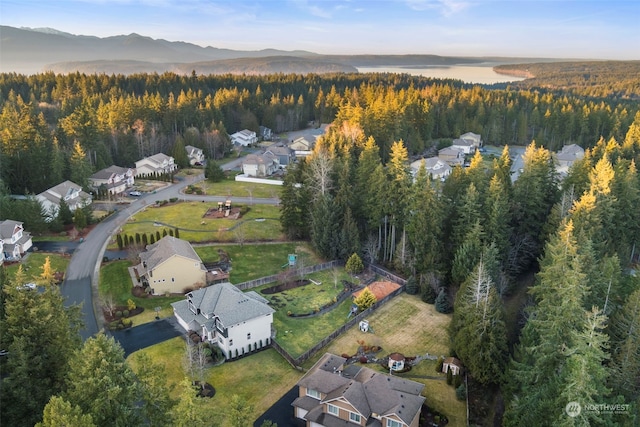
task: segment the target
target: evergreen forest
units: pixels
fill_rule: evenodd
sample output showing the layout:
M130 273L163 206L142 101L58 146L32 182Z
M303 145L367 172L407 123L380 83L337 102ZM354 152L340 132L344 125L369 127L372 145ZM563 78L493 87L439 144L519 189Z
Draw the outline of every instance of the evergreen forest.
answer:
M471 425L638 425L640 418L640 277L637 272L640 249L640 113L638 76L601 78L591 85L566 88L551 77L539 76L536 85L482 86L396 74L267 75L182 76L169 73L122 76L44 73L31 76L0 74L0 180L0 217L25 221L25 227L45 231L47 225L35 215L22 215L31 199L15 200L8 195L34 195L67 178L82 185L93 172L112 165L131 166L140 158L163 151L185 167L184 146L201 147L209 159L220 159L231 151L228 133L265 126L281 133L323 123L331 124L309 157L288 168L281 195L281 225L288 239L308 239L322 258L347 260L355 253L367 262L383 264L409 279L405 290L451 315L451 352L463 362L478 396L471 411ZM131 376L113 342L102 335L80 346L77 336L78 313L64 306L54 289L27 298L3 279L0 345L26 357L3 371L2 400L31 401L26 410L3 405L2 417L13 425L55 425L53 415L70 417L79 425L154 425L150 420L190 402L170 403L150 371L135 390L119 386L116 380L108 384L122 402L132 402L131 393L158 395L161 408L143 407L143 414L129 406L101 408L85 396L77 385L98 368ZM432 180L423 165L413 172L409 162L434 155L465 131L480 134L485 144L503 147L500 155L471 154L467 167L456 167L444 181ZM24 329L29 320L20 307L37 310L38 304L53 318L51 333L61 335L51 342ZM587 411L568 418L564 406L573 401L629 405L622 413ZM557 173L556 152L569 143L581 146L586 152L564 175ZM512 179L513 148L521 145L523 166L516 180ZM30 370L50 381L49 389L27 387ZM27 345L34 339L56 357L36 357ZM612 95L606 87L625 87L625 96ZM102 353L104 364L89 365ZM69 350L63 352L57 342L66 342Z

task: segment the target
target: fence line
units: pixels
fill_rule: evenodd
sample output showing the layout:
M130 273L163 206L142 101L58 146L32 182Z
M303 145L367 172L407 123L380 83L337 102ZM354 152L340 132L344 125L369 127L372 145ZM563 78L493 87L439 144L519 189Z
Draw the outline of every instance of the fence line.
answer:
M368 267L378 274L396 282L402 286L374 304L366 310L360 313L332 332L311 348L301 355L296 358L292 356L283 348L277 343L274 336L271 341L274 348L293 366L297 368L336 338L355 325L372 313L377 309L404 291L406 283L405 279L398 276L379 266L369 264Z
M265 284L275 282L279 280L279 275L270 275L272 276L267 276L257 279L245 282L240 283L235 286L242 290L250 289L261 286ZM300 270L296 270L301 274L308 274L327 269L336 267L336 266L340 265L340 261L334 260L329 262L306 267Z

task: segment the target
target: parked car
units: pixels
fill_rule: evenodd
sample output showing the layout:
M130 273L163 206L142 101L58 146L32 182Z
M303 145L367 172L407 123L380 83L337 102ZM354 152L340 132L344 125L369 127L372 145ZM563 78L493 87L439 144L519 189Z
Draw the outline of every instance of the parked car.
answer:
M138 197L142 195L143 194L139 191L132 191L128 194L133 197Z

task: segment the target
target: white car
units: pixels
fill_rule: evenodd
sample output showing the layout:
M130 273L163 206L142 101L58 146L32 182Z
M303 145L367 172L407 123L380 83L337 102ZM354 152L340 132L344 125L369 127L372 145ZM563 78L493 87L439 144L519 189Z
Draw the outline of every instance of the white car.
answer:
M138 197L142 195L143 194L139 191L132 191L128 194L133 197Z

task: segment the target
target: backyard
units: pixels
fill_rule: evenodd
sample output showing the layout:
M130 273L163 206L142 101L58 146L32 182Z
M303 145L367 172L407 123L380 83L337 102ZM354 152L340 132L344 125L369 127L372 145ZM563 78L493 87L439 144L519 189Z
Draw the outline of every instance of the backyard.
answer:
M9 264L5 265L5 270L9 278L13 278L21 264L25 275L25 279L29 281L33 281L37 282L37 278L42 272L42 267L44 264L47 257L49 257L51 267L54 272L65 272L71 257L57 253L30 252L18 263Z
M238 220L223 218L217 219L204 217L209 209L217 209L218 203L188 202L178 201L174 203L169 203L163 206L152 205L133 215L121 229L121 233L129 235L162 233L164 229L179 228L179 237L190 242L218 242L273 241L284 240L279 220L280 212L279 207L270 205L260 205L240 206L243 213ZM114 238L110 243L110 248L116 247Z

